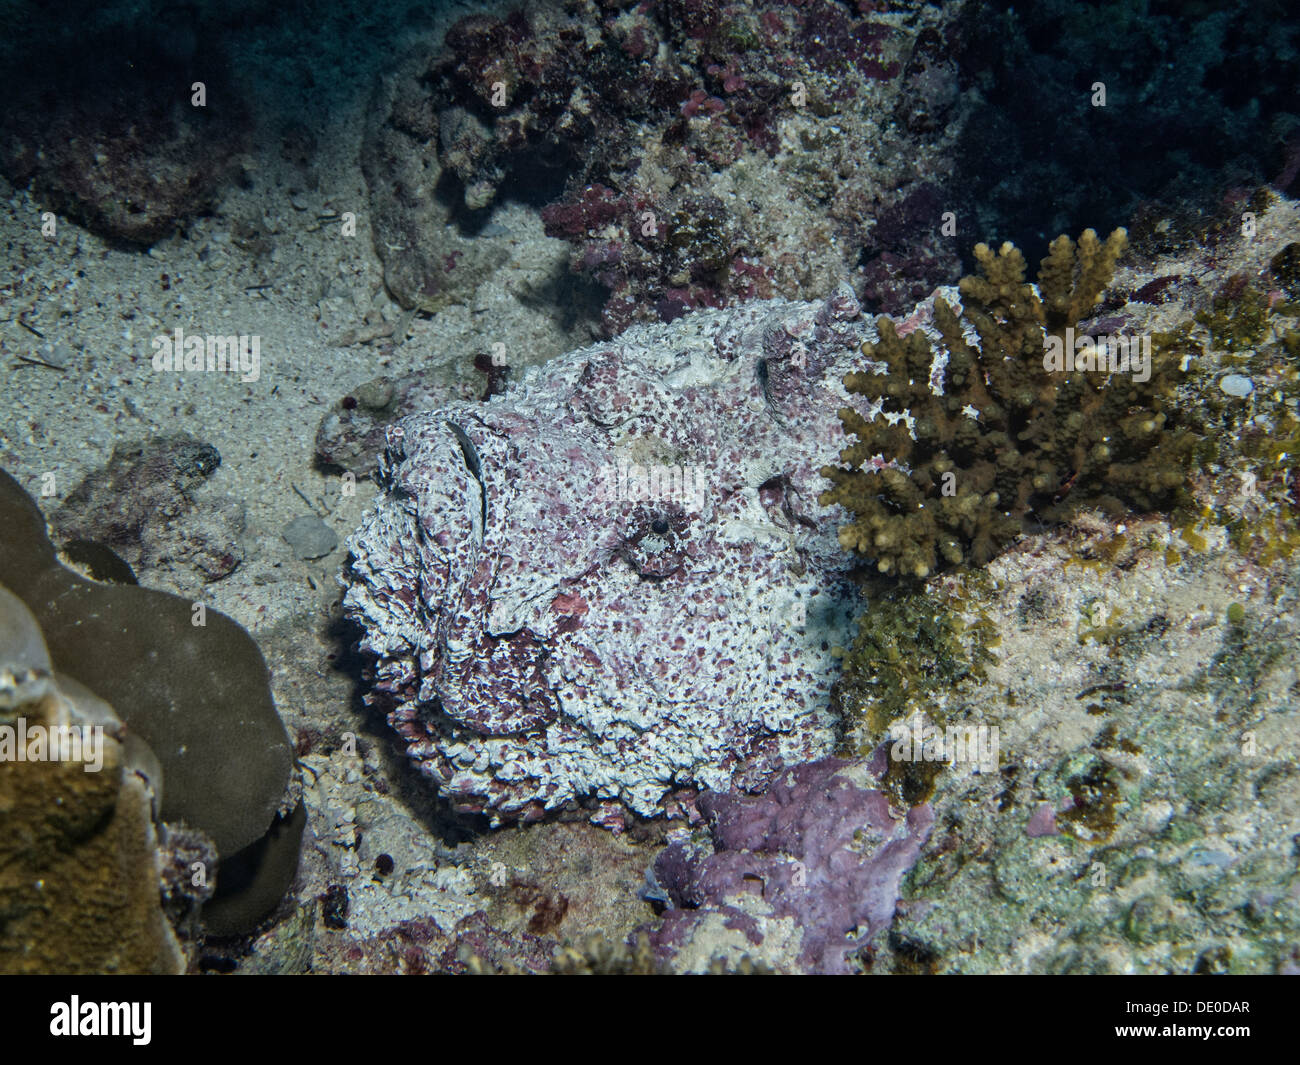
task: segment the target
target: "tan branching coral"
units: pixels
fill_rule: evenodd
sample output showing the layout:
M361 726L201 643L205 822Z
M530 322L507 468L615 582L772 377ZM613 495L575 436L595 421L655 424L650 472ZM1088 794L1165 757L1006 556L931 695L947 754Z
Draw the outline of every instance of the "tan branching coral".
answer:
M842 545L873 559L883 573L924 577L945 565L985 563L1019 534L1026 516L1054 522L1084 504L1115 510L1154 508L1174 501L1185 482L1194 439L1189 429L1175 425L1174 391L1179 372L1178 337L1089 337L1075 330L1092 313L1127 242L1122 228L1102 242L1088 229L1076 244L1064 235L1053 242L1040 267L1037 290L1025 281L1024 256L1008 242L995 253L982 243L974 249L979 273L961 280L962 316L940 298L934 301L934 321L947 353L939 394L931 386L935 358L928 338L919 330L902 337L888 317L878 320L879 341L863 346L864 355L888 370L847 374L845 388L873 402L873 417L847 407L838 412L846 433L856 438L823 473L833 486L821 495L822 505L840 504L854 519L839 530ZM979 338L975 346L963 334L963 318Z

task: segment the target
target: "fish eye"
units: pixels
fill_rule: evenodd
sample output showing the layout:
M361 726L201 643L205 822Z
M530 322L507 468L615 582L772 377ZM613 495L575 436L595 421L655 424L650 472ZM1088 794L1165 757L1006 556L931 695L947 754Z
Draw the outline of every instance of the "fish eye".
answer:
M669 529L669 523L664 517L655 518L651 525L651 529L655 534L662 535L666 534Z

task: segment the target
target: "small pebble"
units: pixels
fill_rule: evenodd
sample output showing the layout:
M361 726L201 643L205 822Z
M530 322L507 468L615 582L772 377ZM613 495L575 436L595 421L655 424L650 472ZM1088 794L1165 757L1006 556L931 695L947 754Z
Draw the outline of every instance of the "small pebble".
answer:
M394 385L391 379L380 377L364 383L356 388L354 394L359 403L366 408L374 410L381 410L385 408L392 402L394 395Z
M74 357L74 353L71 347L64 342L44 345L38 352L40 358L49 365L61 368L66 368Z
M282 530L281 536L292 548L296 557L302 560L310 560L323 557L334 551L338 544L338 537L332 529L315 516L303 515L288 523Z
M1229 374L1220 379L1219 386L1224 393L1234 397L1243 398L1249 395L1254 389L1253 381L1248 377L1236 374Z

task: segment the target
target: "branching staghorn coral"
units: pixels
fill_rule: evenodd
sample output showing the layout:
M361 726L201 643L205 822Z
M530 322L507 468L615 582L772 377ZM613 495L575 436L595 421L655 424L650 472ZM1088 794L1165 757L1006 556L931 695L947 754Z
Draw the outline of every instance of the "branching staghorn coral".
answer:
M934 352L921 330L900 337L892 319L878 319L879 341L863 345L863 354L888 370L848 373L845 389L873 402L873 418L846 406L839 413L845 432L857 438L823 474L833 485L820 496L822 505L840 504L854 518L838 532L842 546L874 559L881 573L923 578L945 565L986 563L1019 534L1025 516L1058 521L1085 504L1113 510L1154 508L1176 501L1185 482L1194 439L1189 429L1177 425L1173 407L1178 368L1177 336L1105 338L1076 337L1077 324L1092 313L1127 242L1121 228L1103 243L1088 229L1076 244L1064 235L1054 241L1040 267L1037 290L1025 281L1025 258L1008 242L995 253L982 243L974 248L979 273L961 279L962 315L936 297L934 321L948 354L938 395L931 386ZM978 335L978 346L966 341L962 317Z

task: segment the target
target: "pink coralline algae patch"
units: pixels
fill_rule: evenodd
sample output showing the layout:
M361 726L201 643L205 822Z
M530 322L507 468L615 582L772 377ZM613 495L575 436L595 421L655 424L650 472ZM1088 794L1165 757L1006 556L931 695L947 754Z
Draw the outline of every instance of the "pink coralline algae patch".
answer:
M892 923L903 876L913 867L929 837L935 816L927 804L904 811L893 810L866 763L828 758L780 773L764 794L707 794L698 804L709 825L711 849L686 842L673 843L658 857L647 878L646 894L668 906L661 926L650 935L658 956L692 968L722 955L746 954L782 968L815 973L852 972L851 957L869 951L872 939Z
M849 401L840 381L847 369L862 367L861 343L875 334L846 285L824 303L758 302L642 328L531 369L514 389L485 403L455 402L390 427L377 479L383 491L352 540L344 609L366 629L361 647L376 658L369 700L386 710L415 760L460 809L502 820L532 820L567 802L622 803L643 816L658 813L665 794L678 787L762 786L778 768L824 756L834 744L828 693L837 671L831 648L845 642L858 607L836 531L844 516L817 505L821 468L844 444L836 411Z
M1050 804L1042 803L1036 807L1025 828L1025 834L1031 838L1060 835L1056 822L1056 812Z

